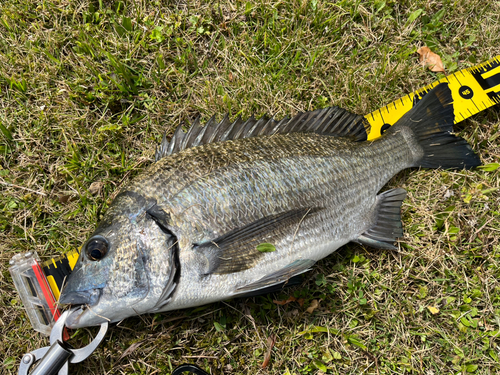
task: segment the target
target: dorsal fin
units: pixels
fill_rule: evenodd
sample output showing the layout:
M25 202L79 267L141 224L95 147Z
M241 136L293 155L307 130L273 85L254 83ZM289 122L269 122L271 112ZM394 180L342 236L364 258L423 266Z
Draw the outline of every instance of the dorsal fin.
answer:
M265 135L283 134L300 132L315 133L323 135L342 137L350 137L355 141L363 141L367 139L367 134L363 117L349 112L343 109L334 106L309 112L299 113L291 118L285 118L279 121L272 118L263 117L257 120L253 116L245 121L238 117L233 123L229 120L227 114L220 122L216 122L214 115L203 128L197 118L186 133L182 129L182 125L178 126L170 142L168 142L165 134L155 154L156 162L164 157L188 148L210 143L247 138Z

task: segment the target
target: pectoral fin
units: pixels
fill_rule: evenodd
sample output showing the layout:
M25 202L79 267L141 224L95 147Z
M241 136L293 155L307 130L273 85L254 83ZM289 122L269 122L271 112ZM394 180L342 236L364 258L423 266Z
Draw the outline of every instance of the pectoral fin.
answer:
M208 266L206 274L224 274L238 272L249 269L255 265L266 254L257 249L257 246L264 243L275 244L286 236L292 235L297 229L301 222L305 217L318 211L318 209L311 208L293 210L263 218L243 227L231 231L224 235L211 241L193 245L193 250L202 252L208 260Z
M390 190L378 195L378 202L375 214L375 220L374 225L359 237L356 242L358 242L375 248L396 250L397 249L393 244L397 238L403 236L403 232L401 220L401 205L406 196L406 191L400 188Z

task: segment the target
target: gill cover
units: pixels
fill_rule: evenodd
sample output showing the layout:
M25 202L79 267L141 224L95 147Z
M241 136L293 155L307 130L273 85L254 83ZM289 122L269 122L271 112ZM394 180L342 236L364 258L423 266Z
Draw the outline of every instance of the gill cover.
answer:
M116 197L96 230L83 247L74 270L63 289L60 300L61 304L86 305L68 318L67 325L73 328L99 324L106 320L111 321L118 321L127 317L152 311L166 304L176 287L175 277L178 273L178 265L176 259L176 238L165 228L161 228L153 216L145 212L155 204L134 191L126 191Z

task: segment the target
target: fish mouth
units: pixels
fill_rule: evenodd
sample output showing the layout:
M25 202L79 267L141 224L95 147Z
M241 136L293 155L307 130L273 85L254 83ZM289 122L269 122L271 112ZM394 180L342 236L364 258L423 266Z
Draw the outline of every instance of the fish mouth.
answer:
M65 326L71 329L76 328L77 328L81 317L85 311L85 305L80 305L78 306L72 306L70 312L70 313L67 318L65 324Z
M85 315L87 315L89 309L94 306L99 302L102 292L102 288L95 288L97 289L92 289L80 291L67 291L62 293L59 300L59 304L66 305L70 308L70 313L66 319L65 326L71 329L81 327L81 318Z
M96 304L99 300L102 293L101 287L96 289L92 289L81 291L75 291L63 292L59 299L59 303L65 305L78 306L87 305L92 306Z

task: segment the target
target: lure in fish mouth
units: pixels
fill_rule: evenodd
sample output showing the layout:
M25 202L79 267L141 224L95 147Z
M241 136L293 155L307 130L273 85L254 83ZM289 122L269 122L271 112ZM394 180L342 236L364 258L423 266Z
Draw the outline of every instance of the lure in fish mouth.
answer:
M185 134L180 126L169 143L165 137L156 153L156 162L128 183L112 203L98 227L83 247L78 262L61 295L60 303L83 306L68 318L67 325L74 328L100 324L105 321L118 321L130 316L197 306L229 298L279 289L293 277L309 270L316 261L327 256L346 243L355 242L378 248L395 249L394 242L403 235L400 211L406 192L400 188L380 192L386 183L401 170L413 167L467 169L480 165L480 160L465 140L453 134L453 100L447 84L443 82L427 94L378 140L368 142L363 117L333 107L299 114L290 119L254 119L229 121L227 117L217 124L213 118L203 127L197 120Z

